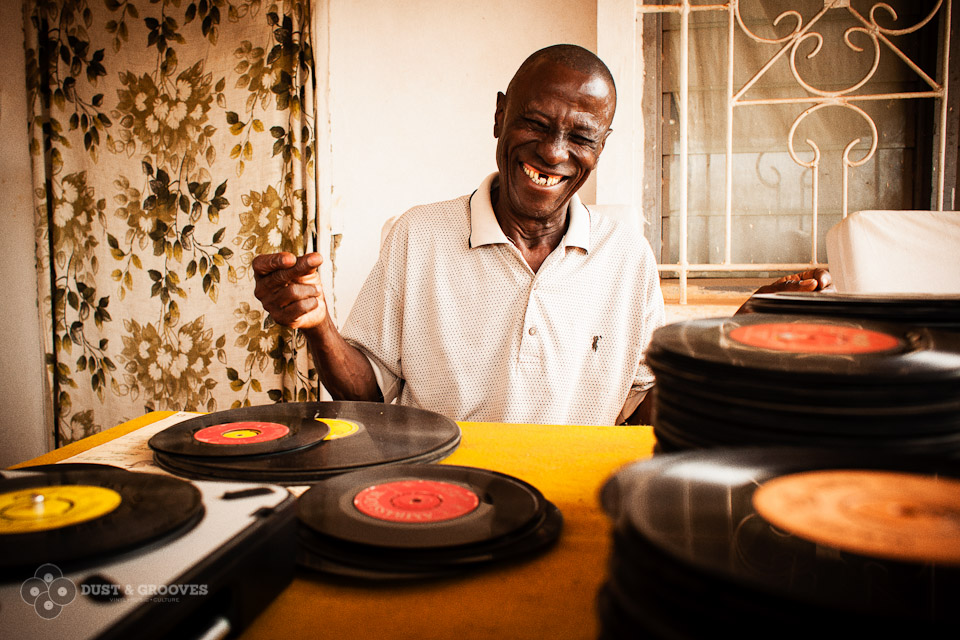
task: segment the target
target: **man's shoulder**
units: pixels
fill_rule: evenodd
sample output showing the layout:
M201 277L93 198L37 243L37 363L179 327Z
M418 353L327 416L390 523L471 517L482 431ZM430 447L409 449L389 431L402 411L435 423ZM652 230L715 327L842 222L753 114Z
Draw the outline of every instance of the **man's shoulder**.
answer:
M453 218L466 218L469 212L469 195L464 195L453 199L418 205L409 209L397 221L403 221L412 227L431 226L443 222L448 222Z
M408 238L429 235L437 239L443 236L451 235L459 237L469 232L469 194L452 199L414 206L395 218L386 238L406 242Z
M588 206L591 214L591 246L603 251L613 251L623 255L631 255L646 259L652 252L649 242L644 235L641 228L642 220L634 221L615 218L596 211Z

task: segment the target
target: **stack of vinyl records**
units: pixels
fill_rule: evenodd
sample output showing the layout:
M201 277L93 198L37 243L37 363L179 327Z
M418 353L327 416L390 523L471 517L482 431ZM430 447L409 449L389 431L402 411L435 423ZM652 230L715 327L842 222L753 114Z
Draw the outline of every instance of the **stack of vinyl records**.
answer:
M960 296L894 295L858 294L829 292L778 292L765 294L755 294L743 305L743 311L753 313L769 313L799 315L812 315L864 319L902 323L946 330L960 331Z
M956 456L960 453L960 334L880 321L762 313L676 323L656 330L645 357L656 377L653 422L660 452L719 446L782 445L825 446L849 449L869 448L899 452Z
M667 454L626 467L605 484L600 498L615 524L613 547L607 580L601 588L597 599L602 639L638 638L707 638L724 631L739 638L804 637L960 637L960 468L956 460L934 460L795 448L755 448L700 451Z
M436 413L409 407L369 402L306 402L247 407L203 415L174 425L153 436L149 442L158 466L177 475L203 479L238 479L291 485L315 482L334 475L384 465L434 462L451 454L459 445L461 432L456 422Z
M560 535L563 519L558 509L535 488L518 478L485 469L448 465L401 465L352 472L320 481L298 499L298 515L300 526L298 563L309 568L343 577L367 580L406 580L447 576L496 562L526 558L551 546Z

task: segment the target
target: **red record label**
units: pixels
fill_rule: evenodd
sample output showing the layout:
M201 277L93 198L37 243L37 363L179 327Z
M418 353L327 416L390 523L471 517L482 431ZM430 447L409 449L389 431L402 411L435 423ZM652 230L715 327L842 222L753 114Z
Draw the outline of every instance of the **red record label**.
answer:
M198 441L210 444L236 445L260 443L275 440L287 435L291 431L288 427L279 423L245 421L228 423L207 427L196 432L193 437Z
M366 515L382 521L408 523L421 523L440 522L457 518L470 513L478 507L479 501L477 494L462 486L446 482L422 480L405 480L370 486L360 491L354 498L353 503L357 510Z
M845 326L811 323L766 323L740 327L731 331L728 337L742 344L770 350L804 354L845 355L881 352L892 349L900 345L899 339L892 335L871 330Z

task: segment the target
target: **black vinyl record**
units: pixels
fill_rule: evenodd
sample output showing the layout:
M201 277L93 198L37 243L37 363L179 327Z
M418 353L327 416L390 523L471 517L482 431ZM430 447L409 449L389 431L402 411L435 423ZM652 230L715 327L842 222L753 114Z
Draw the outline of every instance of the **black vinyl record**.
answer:
M298 499L298 517L303 524L316 532L353 543L394 548L437 548L478 543L509 534L530 522L542 510L542 497L537 490L522 481L493 471L450 465L405 465L397 467L375 468L336 476L318 483Z
M793 380L806 377L824 387L850 380L878 385L901 382L950 384L954 386L960 383L960 335L893 323L824 317L769 314L742 314L732 317L695 320L666 325L656 331L645 357L652 367L661 364L682 371L693 371L702 376L736 369L739 380L747 378L772 385L785 378ZM725 379L713 380L722 384Z
M556 506L547 501L542 513L521 529L496 539L459 547L431 549L403 549L400 553L396 550L352 544L301 529L298 563L307 568L335 575L362 579L399 580L440 577L454 575L474 566L529 557L548 548L559 538L563 523L562 514Z
M71 469L51 468L38 472L0 479L0 571L49 563L69 565L132 549L165 537L178 535L197 524L204 512L200 491L189 483L179 479L151 474L134 473L106 466L102 469Z
M676 323L656 330L645 357L655 376L653 425L662 450L703 447L767 445L832 446L850 449L870 448L909 453L960 456L960 334L885 322L772 314L752 314Z
M370 402L336 401L282 404L275 407L290 407L300 415L332 424L333 434L317 446L267 456L217 459L170 455L156 450L154 456L160 466L176 474L209 479L239 479L287 484L311 483L338 474L373 466L436 461L452 453L459 444L461 432L455 421L436 413L410 407Z
M251 456L298 450L318 445L330 432L330 426L316 420L310 410L300 403L282 404L245 407L201 415L176 424L154 435L148 442L152 449L169 455L197 457L226 457Z
M449 465L405 465L357 471L322 481L301 496L298 502L301 550L299 562L306 567L336 575L365 579L401 579L436 577L456 573L469 567L510 558L526 557L551 545L559 537L563 516L537 489L517 478L489 470Z
M960 463L943 459L801 448L752 448L686 452L663 455L623 468L602 487L601 503L617 524L608 580L600 599L605 637L622 637L623 628L645 628L656 637L698 638L735 619L740 636L765 638L774 623L789 620L793 635L820 630L871 633L892 629L912 629L914 636L960 630L960 495Z
M765 294L755 294L743 305L743 311L750 313L767 313L801 315L813 315L877 320L952 330L960 330L960 295L887 295L828 292L776 292Z

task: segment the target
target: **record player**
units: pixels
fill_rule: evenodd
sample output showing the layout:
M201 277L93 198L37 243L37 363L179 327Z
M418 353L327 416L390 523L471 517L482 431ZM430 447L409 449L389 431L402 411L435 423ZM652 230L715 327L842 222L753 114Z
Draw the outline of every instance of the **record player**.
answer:
M277 486L234 482L191 482L154 474L137 473L105 465L65 464L34 470L3 471L0 481L0 518L4 519L0 537L6 548L0 557L0 635L11 638L116 638L223 637L248 625L293 578L296 535L294 499L286 489ZM46 529L23 509L54 514L58 524ZM34 522L24 529L19 523Z

